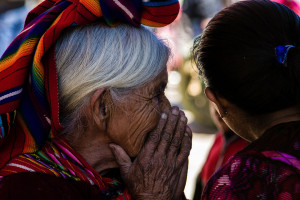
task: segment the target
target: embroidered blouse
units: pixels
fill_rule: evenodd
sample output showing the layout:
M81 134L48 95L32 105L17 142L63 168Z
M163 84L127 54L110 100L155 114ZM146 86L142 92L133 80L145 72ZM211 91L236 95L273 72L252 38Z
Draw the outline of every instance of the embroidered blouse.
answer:
M253 142L243 150L239 152L234 156L221 168L211 177L204 190L202 195L202 199L226 199L235 200L250 199L277 199L292 200L300 199L300 122L290 122L288 123L280 124L273 127L266 131L260 138Z

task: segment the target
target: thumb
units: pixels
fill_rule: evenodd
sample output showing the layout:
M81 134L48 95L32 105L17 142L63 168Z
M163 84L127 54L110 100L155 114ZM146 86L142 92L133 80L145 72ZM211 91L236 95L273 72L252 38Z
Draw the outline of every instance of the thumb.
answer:
M120 168L121 175L123 178L123 179L127 177L127 175L132 164L132 163L130 158L123 148L118 145L114 144L109 144L109 146L111 149L116 159L116 161Z

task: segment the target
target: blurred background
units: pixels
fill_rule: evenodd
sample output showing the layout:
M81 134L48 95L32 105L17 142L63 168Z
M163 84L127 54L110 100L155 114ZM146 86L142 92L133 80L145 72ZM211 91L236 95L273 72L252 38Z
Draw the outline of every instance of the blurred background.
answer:
M189 200L193 198L195 187L197 177L207 159L208 154L215 141L215 134L218 130L212 119L209 109L209 103L204 94L204 84L198 75L198 71L190 56L193 39L202 32L209 20L221 9L237 1L238 0L180 0L181 7L181 11L174 23L163 28L151 29L156 33L158 37L165 41L172 51L172 55L168 63L169 78L169 82L166 93L172 104L178 106L185 111L189 125L193 132L193 145L189 161L189 169L187 183L185 190L186 196ZM22 29L28 12L42 0L0 0L0 54L2 55L10 43ZM284 3L291 7L298 15L300 10L298 4L298 0L273 0L280 3Z

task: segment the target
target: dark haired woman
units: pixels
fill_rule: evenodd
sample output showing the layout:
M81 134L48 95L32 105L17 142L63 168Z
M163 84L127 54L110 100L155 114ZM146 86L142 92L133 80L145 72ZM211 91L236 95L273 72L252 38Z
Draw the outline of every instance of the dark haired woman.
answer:
M202 199L300 199L300 18L291 10L283 5L266 0L249 0L239 2L219 12L210 22L201 36L195 40L193 51L200 73L207 86L205 90L207 96L214 104L219 114L230 128L237 134L251 142L249 146L238 153L210 179L204 190Z

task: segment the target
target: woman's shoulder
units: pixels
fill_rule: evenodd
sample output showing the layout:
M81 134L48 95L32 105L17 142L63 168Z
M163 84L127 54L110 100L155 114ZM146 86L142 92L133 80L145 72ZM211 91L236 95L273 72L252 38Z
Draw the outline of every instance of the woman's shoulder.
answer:
M300 191L299 187L300 183L300 177L299 170L279 160L275 160L266 156L261 152L247 151L249 152L241 152L232 157L229 161L212 176L207 184L203 194L203 199L216 199L220 197L227 199L250 199L262 197L271 198L283 196L293 197L289 199L300 199Z
M67 180L50 175L39 173L18 173L16 174L10 175L3 178L0 182L0 199L10 200L21 199L43 199L48 200L59 199L70 200L97 199L95 198L101 199L99 195L99 190L94 186L92 186L84 182L80 181Z

